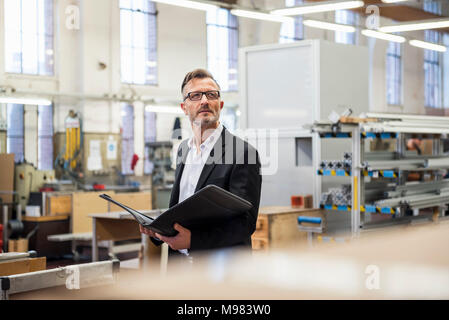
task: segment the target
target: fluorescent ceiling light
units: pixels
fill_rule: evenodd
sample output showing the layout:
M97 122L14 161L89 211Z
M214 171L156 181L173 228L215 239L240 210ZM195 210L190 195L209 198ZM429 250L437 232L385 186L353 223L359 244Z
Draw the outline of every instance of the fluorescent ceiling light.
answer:
M47 99L31 98L23 98L5 97L0 97L0 103L16 104L35 105L51 105L52 103L51 101Z
M204 2L193 1L185 0L151 0L154 2L171 5L179 6L194 9L207 11L219 8L216 5L204 3Z
M348 1L336 0L334 1L329 1L318 3L312 3L306 4L299 6L287 8L272 10L271 13L281 15L287 16L300 15L314 13L332 11L347 9L358 8L364 6L364 2L359 0L355 1Z
M145 111L150 112L163 113L180 114L184 114L183 110L178 106L170 106L152 105L146 105L145 107Z
M345 32L352 33L356 31L355 27L347 25L337 24L325 22L314 20L304 20L303 23L305 25L311 27L335 31Z
M402 43L406 41L405 37L400 36L396 35L388 34L372 30L366 29L361 31L362 34L368 37L371 37L394 42Z
M405 2L410 0L382 0L383 3L392 3Z
M442 18L440 19L432 19L416 21L410 21L403 23L399 23L394 25L379 27L379 31L387 33L398 32L412 31L421 30L444 28L449 27L449 18Z
M428 42L426 42L418 40L411 40L410 39L409 44L413 46L435 51L442 52L446 52L447 48L444 46Z
M277 22L288 22L293 21L293 18L277 15L266 13L255 11L243 10L237 9L233 9L232 11L231 9L231 14L242 17L254 19L270 21Z

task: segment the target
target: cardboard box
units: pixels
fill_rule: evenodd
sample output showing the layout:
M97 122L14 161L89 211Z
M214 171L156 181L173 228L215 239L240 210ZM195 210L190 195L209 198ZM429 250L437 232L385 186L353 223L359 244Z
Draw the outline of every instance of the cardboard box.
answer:
M0 179L0 190L5 192L0 194L0 198L3 203L13 203L13 195L12 193L14 191L14 165L15 167L14 158L14 154L0 154L0 166L1 170ZM9 190L11 193L4 193L8 192Z
M8 242L8 252L28 252L28 239L22 238L18 239L10 239Z
M46 209L47 207L47 212L43 213L45 215L71 215L72 213L72 195L70 194L51 194L50 196L49 194L46 200L47 204Z

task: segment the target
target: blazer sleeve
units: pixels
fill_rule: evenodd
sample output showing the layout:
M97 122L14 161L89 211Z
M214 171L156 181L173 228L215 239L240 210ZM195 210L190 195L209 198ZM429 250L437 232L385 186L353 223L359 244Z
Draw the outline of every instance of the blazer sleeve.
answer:
M243 214L224 223L210 227L212 228L197 230L191 230L191 250L200 250L217 248L231 246L243 243L250 243L250 237L255 230L260 199L261 189L260 161L257 152L253 149L256 153L256 164L250 164L246 163L240 159L233 166L230 177L229 191L234 194L243 198L251 202L254 207Z

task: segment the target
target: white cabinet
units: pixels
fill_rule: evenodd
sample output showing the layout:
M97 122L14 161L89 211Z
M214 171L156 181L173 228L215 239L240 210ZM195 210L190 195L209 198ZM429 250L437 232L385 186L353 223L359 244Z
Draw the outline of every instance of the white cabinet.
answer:
M241 129L277 129L277 142L274 150L267 150L270 143L267 139L259 137L253 140L259 150L266 150L260 154L263 166L262 173L266 172L266 166L276 161L277 169L274 174L263 175L261 206L276 205L290 205L290 195L301 194L313 194L315 206L318 206L318 198L321 192L321 179L316 174L318 162L321 157L322 149L327 154L335 153L340 157L341 146L321 146L320 142L304 125L310 125L316 120L326 119L333 110L340 114L349 107L355 115L368 110L369 96L368 83L369 61L367 48L330 42L321 40L305 40L289 44L276 44L241 48L239 54Z

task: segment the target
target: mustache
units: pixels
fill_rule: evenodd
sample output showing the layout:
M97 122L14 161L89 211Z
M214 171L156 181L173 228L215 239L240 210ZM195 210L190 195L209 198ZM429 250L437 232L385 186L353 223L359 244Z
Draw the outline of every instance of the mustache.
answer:
M204 107L200 109L197 113L198 114L204 111L207 111L213 113L213 111L207 106L208 107Z

